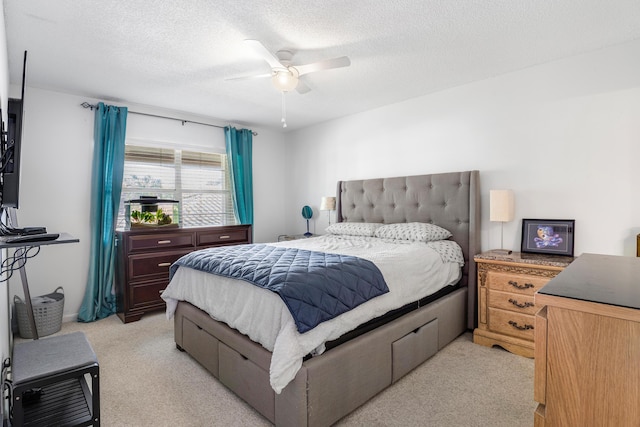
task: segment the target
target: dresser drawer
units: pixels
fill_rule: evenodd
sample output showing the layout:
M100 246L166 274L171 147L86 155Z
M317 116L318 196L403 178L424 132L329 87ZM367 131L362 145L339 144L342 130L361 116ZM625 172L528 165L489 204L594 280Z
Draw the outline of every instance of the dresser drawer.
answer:
M500 272L489 271L487 274L488 285L490 289L527 295L532 295L550 280L550 278L521 274L511 274Z
M170 265L184 255L193 251L191 250L183 250L181 251L177 251L157 253L133 255L129 256L128 264L129 266L129 279L133 281L136 280L155 277L169 277L169 269Z
M223 229L200 232L197 233L197 247L204 246L229 244L248 243L250 241L248 236L249 228L241 228L227 229L221 228Z
M534 303L534 296L496 291L492 290L489 291L489 307L494 308L499 308L504 310L508 310L531 315L535 315L537 310Z
M129 290L129 299L130 305L129 309L136 309L147 308L151 306L164 306L164 300L161 299L161 292L165 289L168 284L168 279L158 281L142 282L130 285Z
M533 342L534 338L534 332L535 316L494 308L489 308L489 330L502 334L508 335L528 340Z
M177 232L175 233L149 234L133 235L127 236L129 250L130 252L154 250L162 250L179 248L192 247L194 246L194 233L181 233Z

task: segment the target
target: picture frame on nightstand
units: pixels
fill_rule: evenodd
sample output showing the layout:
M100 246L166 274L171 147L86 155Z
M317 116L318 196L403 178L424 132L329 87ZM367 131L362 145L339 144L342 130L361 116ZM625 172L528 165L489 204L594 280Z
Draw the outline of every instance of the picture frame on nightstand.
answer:
M522 229L521 252L526 253L554 255L573 257L574 251L574 236L575 220L539 219L522 219Z

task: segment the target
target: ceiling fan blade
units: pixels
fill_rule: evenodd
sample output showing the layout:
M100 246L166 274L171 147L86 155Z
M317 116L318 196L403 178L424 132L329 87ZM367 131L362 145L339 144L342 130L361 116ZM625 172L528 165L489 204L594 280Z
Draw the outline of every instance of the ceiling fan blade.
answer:
M273 53L270 52L261 42L256 40L246 39L245 42L257 54L261 57L273 68L286 68Z
M299 71L299 75L302 75L318 71L349 66L351 63L349 58L345 56L341 57L335 58L304 65L296 66L294 67Z
M225 78L224 81L245 80L270 77L272 76L271 72L266 74L252 75L242 76L240 76Z
M296 87L296 91L301 94L309 93L308 92L312 89L301 80L298 80L297 86Z

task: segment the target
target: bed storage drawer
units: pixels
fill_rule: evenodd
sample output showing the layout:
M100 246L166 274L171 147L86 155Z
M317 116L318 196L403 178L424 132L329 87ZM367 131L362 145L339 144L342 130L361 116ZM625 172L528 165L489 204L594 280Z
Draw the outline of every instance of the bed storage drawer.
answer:
M438 320L437 318L420 327L392 343L393 370L392 371L392 382L395 382L433 355L438 351Z
M270 385L269 376L269 371L263 369L254 363L249 359L223 343L219 342L219 379L223 384L247 402L270 421L275 423L275 393Z
M219 377L218 347L219 341L213 336L208 333L203 329L185 317L182 323L182 347L210 372L217 378Z

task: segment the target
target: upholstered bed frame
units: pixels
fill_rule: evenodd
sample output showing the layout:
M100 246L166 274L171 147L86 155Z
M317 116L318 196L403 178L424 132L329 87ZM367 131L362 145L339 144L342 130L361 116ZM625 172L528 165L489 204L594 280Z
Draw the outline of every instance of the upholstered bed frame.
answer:
M454 240L462 247L465 259L464 274L458 289L430 303L327 351L323 355L307 359L294 379L279 395L275 393L269 383L270 352L189 303L179 302L175 317L175 342L179 349L185 350L225 385L277 426L322 426L331 425L370 399L430 357L466 330L475 327L475 268L472 256L480 250L479 215L479 171L468 171L427 175L338 182L337 221L395 223L402 222L431 222L452 231Z

